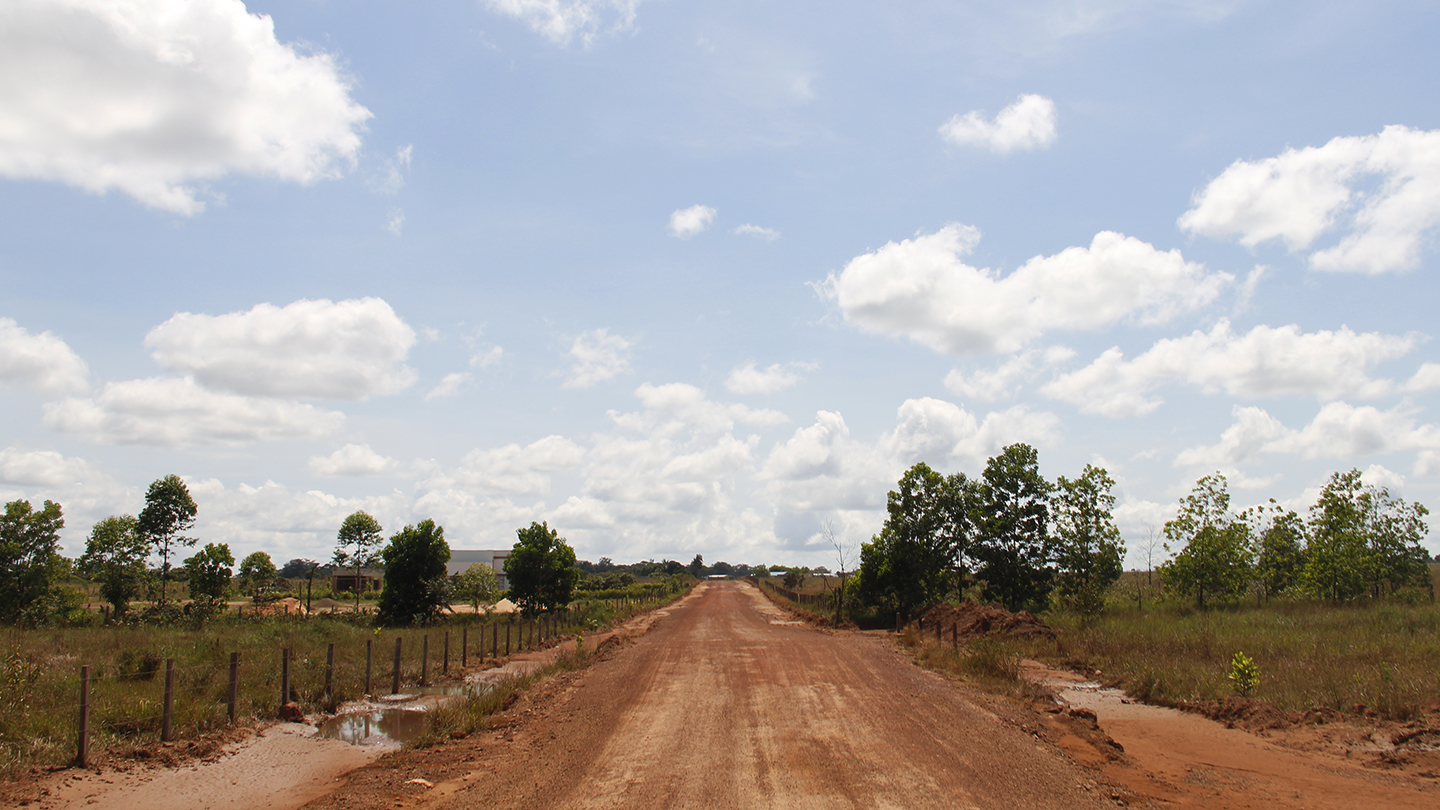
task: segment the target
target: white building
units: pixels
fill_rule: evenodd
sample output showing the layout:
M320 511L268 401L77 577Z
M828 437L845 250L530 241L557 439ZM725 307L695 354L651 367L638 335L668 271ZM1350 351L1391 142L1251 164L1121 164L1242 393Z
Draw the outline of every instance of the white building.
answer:
M454 576L476 564L488 565L494 569L499 579L499 585L502 590L508 589L508 583L503 566L505 560L511 553L511 549L496 550L452 549L450 559L447 565L447 576Z

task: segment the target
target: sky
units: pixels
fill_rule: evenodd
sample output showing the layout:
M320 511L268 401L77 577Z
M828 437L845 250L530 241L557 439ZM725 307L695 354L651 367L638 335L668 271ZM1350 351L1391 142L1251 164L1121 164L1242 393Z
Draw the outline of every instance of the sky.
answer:
M199 506L195 538L273 557L330 559L343 517L364 508L391 531L433 517L454 548L506 548L530 521L548 521L583 557L837 566L826 527L851 551L881 528L887 491L912 463L974 475L1006 444L1031 443L1049 479L1097 464L1111 472L1131 568L1163 559L1151 540L1201 475L1225 473L1235 510L1271 500L1305 513L1332 472L1354 469L1404 499L1440 507L1440 351L1436 350L1440 213L1440 7L1422 2L1038 0L1034 2L688 2L684 0L255 0L8 0L0 19L0 498L55 499L65 508L64 554L76 556L99 518L140 511L149 482L179 473Z

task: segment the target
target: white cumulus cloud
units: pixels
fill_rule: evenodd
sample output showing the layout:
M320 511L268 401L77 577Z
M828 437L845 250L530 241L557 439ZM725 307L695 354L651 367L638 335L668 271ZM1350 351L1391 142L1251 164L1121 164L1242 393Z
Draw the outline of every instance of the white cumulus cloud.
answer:
M633 25L637 10L642 0L481 0L492 11L522 22L534 31L559 45L567 45L578 35L587 46L600 34L630 29Z
M769 242L774 241L780 237L779 232L773 229L748 223L739 226L733 230L733 234L738 235L754 237Z
M967 374L956 368L949 372L944 381L946 388L959 396L986 402L1015 397L1021 383L1033 379L1043 368L1055 366L1072 358L1075 352L1067 347L1057 346L1044 351L1030 350L1014 355L997 366L989 369L981 369Z
M446 375L436 386L426 393L424 400L429 401L453 396L458 393L461 387L472 379L473 375L469 372L455 372Z
M1402 356L1414 349L1419 337L1355 332L1345 327L1303 334L1295 324L1281 327L1258 326L1239 336L1224 319L1208 332L1196 331L1186 336L1161 340L1132 360L1126 360L1119 348L1111 348L1086 367L1060 376L1040 389L1044 395L1076 404L1085 412L1119 419L1151 413L1164 401L1150 392L1162 382L1173 380L1196 385L1208 394L1223 391L1233 396L1258 397L1298 394L1333 400L1344 396L1377 397L1391 393L1396 387L1393 381L1369 377L1367 369L1380 362Z
M344 414L284 400L215 392L202 387L191 378L156 378L107 383L94 398L72 398L45 405L44 424L53 429L81 435L104 444L130 444L164 446L220 445L239 446L267 440L320 438L338 431L344 424Z
M907 337L934 350L955 355L1017 351L1049 330L1099 330L1126 319L1153 325L1212 302L1233 279L1229 274L1209 272L1201 264L1185 261L1178 250L1165 252L1135 238L1108 231L1097 234L1089 247L1070 247L1052 256L1035 256L1008 275L967 265L960 259L977 245L981 233L973 227L951 224L933 234L916 236L852 259L838 276L832 274L816 288L838 305L845 319L868 332Z
M570 375L563 384L563 388L588 388L629 371L631 341L617 335L610 335L607 329L602 328L583 333L574 339L569 353L574 359Z
M0 176L58 181L98 194L117 189L148 206L184 215L202 212L204 183L234 173L306 183L337 176L359 151L362 125L372 114L350 97L350 84L330 54L300 51L278 41L269 16L250 14L238 0L10 0L0 6Z
M1431 466L1440 450L1440 425L1417 423L1413 411L1404 406L1386 410L1338 401L1325 404L1310 422L1300 429L1289 428L1260 408L1238 406L1234 409L1235 423L1224 432L1216 445L1189 448L1176 456L1176 465L1213 465L1242 462L1260 453L1297 455L1309 459L1338 459L1352 464L1362 457L1397 452L1417 452L1416 471L1420 474L1432 474Z
M1309 251L1308 262L1316 270L1380 273L1416 267L1427 236L1440 224L1440 130L1425 131L1390 125L1377 135L1337 137L1321 147L1290 148L1278 156L1256 161L1236 161L1195 196L1193 207L1178 219L1183 229L1217 238L1233 237L1250 247L1275 239L1282 240L1290 251ZM1317 240L1330 232L1341 235L1337 244L1311 251ZM1378 188L1366 190L1371 182L1378 182Z
M0 317L0 381L20 383L45 393L79 393L88 389L88 368L85 362L60 338L49 332L34 334L19 325L14 319Z
M672 213L669 220L669 228L672 234L680 239L686 239L702 232L710 225L717 213L715 209L704 205L698 204L687 208L677 210Z
M0 479L3 483L48 487L63 487L76 484L97 476L90 465L82 459L63 456L60 452L45 450L24 450L12 447L0 449Z
M314 456L309 459L308 466L312 473L326 477L375 475L392 471L397 466L395 461L376 452L367 444L360 445L349 443L327 456Z
M733 369L725 381L725 388L732 393L742 395L775 393L795 385L801 378L799 371L812 370L817 367L813 364L793 363L787 365L773 364L761 370L754 361L743 366Z
M300 300L280 308L266 302L246 311L218 315L180 313L151 330L144 340L154 359L169 370L192 376L209 387L250 395L355 400L399 391L414 383L417 374L403 363L417 335L381 298L364 298L334 302L327 300Z
M1036 94L1023 94L1017 101L1003 109L993 120L987 120L979 110L952 117L938 129L942 138L956 145L981 147L1003 155L1018 150L1025 151L1048 147L1057 140L1057 116L1054 101Z

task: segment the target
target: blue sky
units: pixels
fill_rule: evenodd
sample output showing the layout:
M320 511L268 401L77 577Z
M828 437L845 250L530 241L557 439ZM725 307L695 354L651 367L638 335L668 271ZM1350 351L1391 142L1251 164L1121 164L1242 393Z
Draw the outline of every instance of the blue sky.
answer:
M1272 2L692 3L675 0L479 0L427 3L18 0L0 11L0 496L60 500L70 554L99 517L139 510L147 483L173 471L189 481L201 511L197 537L276 557L328 558L341 519L363 507L391 530L434 516L454 547L504 547L529 520L548 520L585 556L835 564L818 530L827 520L852 543L879 530L886 489L914 461L973 474L1005 443L1032 442L1050 478L1102 463L1119 482L1117 515L1137 564L1146 539L1201 474L1225 471L1237 509L1274 498L1303 512L1331 472L1356 467L1405 498L1435 505L1440 473L1434 265L1440 210L1440 109L1433 4Z

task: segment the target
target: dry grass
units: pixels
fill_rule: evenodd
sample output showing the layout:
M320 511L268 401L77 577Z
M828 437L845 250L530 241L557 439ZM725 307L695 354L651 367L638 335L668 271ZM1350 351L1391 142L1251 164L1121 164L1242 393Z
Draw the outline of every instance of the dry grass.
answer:
M12 777L25 768L70 762L76 753L81 665L91 667L91 751L117 750L158 741L161 729L166 658L175 660L174 732L178 740L228 725L229 654L239 652L241 662L237 717L244 720L274 718L281 702L281 649L291 648L291 698L307 713L332 711L340 702L361 697L365 691L366 641L372 642L371 693L390 692L396 638L402 638L401 683L412 684L420 681L422 638L429 636L428 679L441 678L446 631L450 637L450 668L460 666L462 626L469 625L469 663L476 664L480 650L490 652L492 626L471 615L426 628L376 630L365 618L334 616L219 619L203 627L119 626L0 631L0 704L8 709L0 714L0 778ZM684 594L655 599L582 604L579 628L597 629ZM330 693L324 689L328 645L336 645ZM504 655L506 624L499 623L499 652ZM518 627L512 638L512 649L520 649Z
M1311 602L1277 602L1260 609L1252 605L1198 612L1174 608L1150 609L1116 608L1088 622L1062 614L1045 617L1060 634L1055 642L1031 643L1028 653L1058 663L1102 671L1104 679L1123 685L1135 697L1162 704L1222 698L1232 692L1226 676L1234 653L1243 651L1259 665L1260 681L1252 696L1293 712L1321 706L1348 712L1361 705L1389 719L1405 720L1414 717L1420 704L1440 694L1440 608L1428 604L1364 603L1342 606Z

